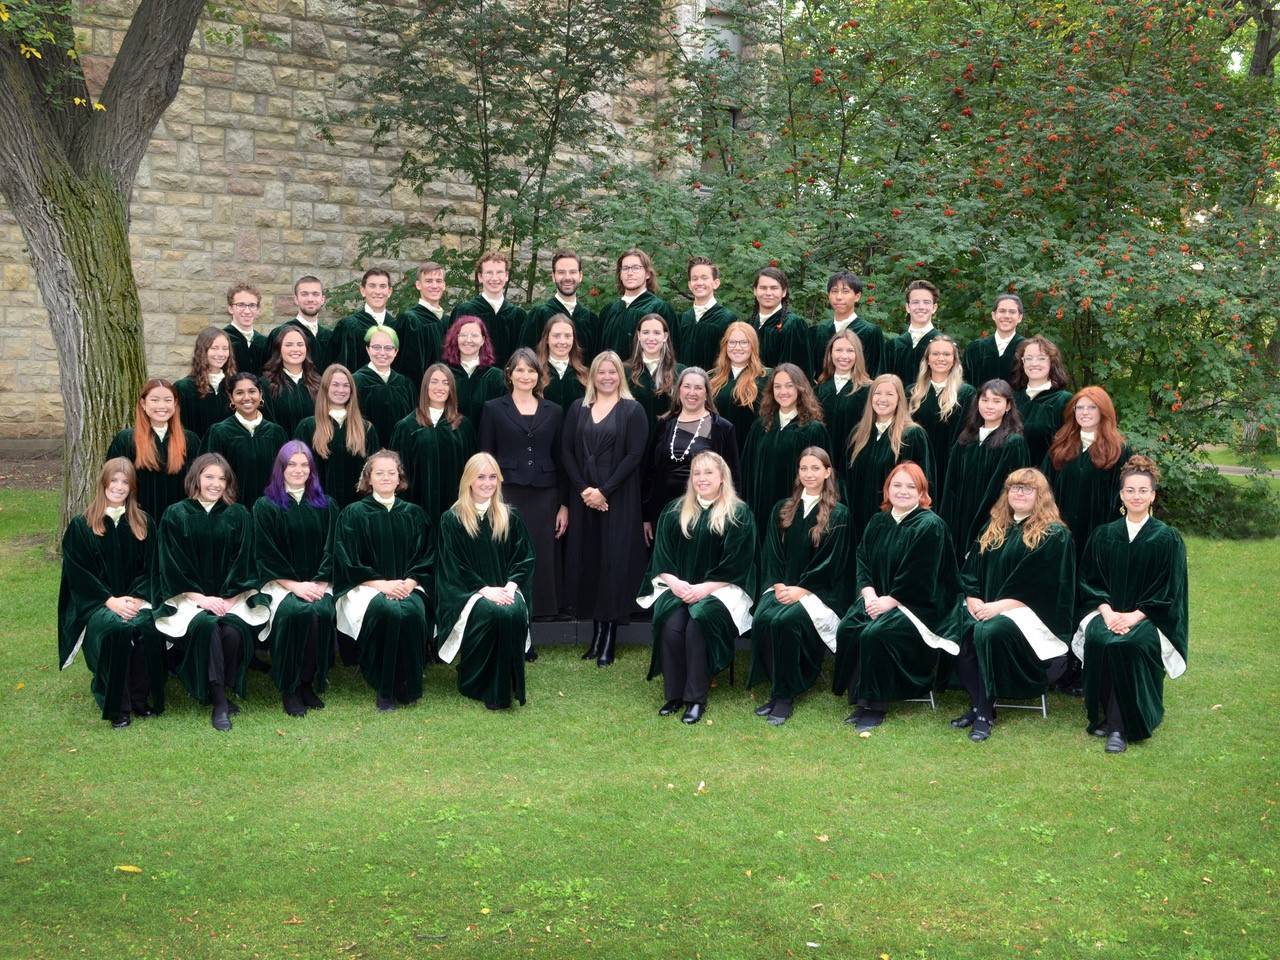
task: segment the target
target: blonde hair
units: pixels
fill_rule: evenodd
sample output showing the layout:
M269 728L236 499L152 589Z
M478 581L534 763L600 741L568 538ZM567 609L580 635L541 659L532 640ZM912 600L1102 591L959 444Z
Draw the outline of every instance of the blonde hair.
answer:
M930 341L922 357L917 377L912 389L909 411L913 414L917 412L931 387L931 377L928 362L928 355L935 345L941 343L950 345L954 361L943 388L938 395L938 403L942 421L949 420L953 413L959 412L958 394L963 381L963 372L960 353L957 342L950 336L942 334Z
M870 441L875 426L876 418L872 402L877 387L883 384L893 384L897 397L895 410L888 429L889 439L895 458L900 456L903 436L907 430L915 425L908 412L907 404L902 382L896 374L882 374L874 379L869 386L867 400L862 417L850 436L849 443L850 454L848 462L853 463L857 456Z
M479 534L480 516L471 492L472 484L483 469L488 468L497 475L498 483L490 502L487 513L491 522L493 540L505 540L509 529L509 510L502 497L502 472L495 458L488 453L480 452L471 456L465 464L460 480L457 500L450 508L468 534L474 538Z
M590 406L595 402L596 396L595 379L598 368L604 362L613 362L619 379L618 397L628 399L634 399L627 382L626 369L620 357L615 351L605 350L598 354L593 360L590 366L583 401L583 406Z
M814 382L820 384L834 377L836 373L833 357L833 347L837 341L846 341L855 349L855 363L850 372L850 379L854 390L860 389L871 382L866 368L864 347L858 335L850 327L831 336L825 347L820 371Z
M125 504L125 517L136 540L146 540L148 528L148 521L137 500L137 476L133 465L127 457L116 457L106 461L100 471L97 487L93 498L84 511L86 522L95 535L102 536L105 532L105 519L107 506L106 489L117 474L122 474L130 487Z
M721 477L720 493L710 510L709 528L716 534L723 534L727 525L737 523L736 516L737 508L743 501L737 496L729 466L721 455L712 451L704 451L695 455L690 465L690 479L680 506L679 525L682 533L687 540L691 538L693 528L702 512L693 483L692 476L700 462L709 461L715 465Z
M345 440L346 449L353 455L360 456L365 453L366 439L366 422L362 415L353 376L345 366L335 363L328 366L321 377L315 397L314 428L311 445L315 455L327 460L330 455L330 446L334 433L330 416L331 405L328 395L330 385L335 376L340 374L346 377L351 392L345 408L347 412Z
M1064 525L1049 483L1039 469L1027 467L1012 471L1006 478L1002 494L990 511L990 520L978 541L980 554L999 548L1004 544L1009 529L1014 523L1013 512L1008 500L1008 489L1014 485L1032 486L1036 492L1036 499L1031 515L1022 523L1022 539L1028 549L1035 549L1046 539L1053 525Z

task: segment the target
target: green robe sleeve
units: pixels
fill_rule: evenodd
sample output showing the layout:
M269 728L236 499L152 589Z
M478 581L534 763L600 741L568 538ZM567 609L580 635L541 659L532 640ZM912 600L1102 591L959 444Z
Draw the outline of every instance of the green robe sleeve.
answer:
M110 520L106 520L107 530L103 537L95 536L82 514L72 520L62 538L62 569L58 605L59 667L66 663L89 619L113 596L132 596L147 600L151 597L150 579L154 566L156 538L149 517L146 539L137 541L127 523L127 518L122 518L120 527L113 529Z
M1075 626L1073 622L1076 577L1075 552L1069 531L1062 524L1055 524L1041 543L1033 550L1026 548L1019 525L1010 528L1002 546L981 553L975 540L961 573L961 597L974 597L985 602L1007 599L1017 601L1032 610L1051 632L1061 640L1068 642Z
M756 597L757 567L756 563L757 547L756 527L750 510L745 503L739 503L731 523L727 523L723 535L723 547L709 568L699 579L703 582L724 582L740 587L751 597ZM713 536L708 526L706 535Z

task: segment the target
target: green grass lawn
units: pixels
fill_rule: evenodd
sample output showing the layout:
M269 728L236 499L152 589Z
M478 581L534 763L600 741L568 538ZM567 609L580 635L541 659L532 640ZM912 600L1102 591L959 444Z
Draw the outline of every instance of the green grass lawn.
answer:
M1221 466L1255 466L1254 462L1250 460L1234 449L1225 447L1206 450L1206 455L1208 462ZM1269 470L1280 470L1280 453L1270 453L1262 456L1261 460L1263 468Z
M498 715L456 694L452 668L432 667L424 700L413 709L379 716L371 693L350 669L336 668L326 710L295 721L284 715L265 675L251 674L251 695L231 735L219 735L173 681L168 713L117 732L97 716L83 662L59 674L53 624L59 572L41 538L55 522L55 495L0 491L0 614L6 654L0 665L0 931L0 957L362 957L981 958L1004 957L1263 958L1276 956L1280 809L1278 541L1235 543L1191 539L1192 626L1188 674L1166 686L1166 720L1152 740L1112 757L1085 731L1081 702L1053 695L1049 718L1005 712L990 741L977 746L945 724L963 709L959 694L895 709L883 730L863 740L840 722L847 712L823 680L784 728L770 728L750 711L763 694L741 690L748 659L739 654L737 689L721 679L704 722L693 728L656 715L662 689L643 680L648 652L628 646L610 671L580 661L574 649L550 649L529 669L529 706Z

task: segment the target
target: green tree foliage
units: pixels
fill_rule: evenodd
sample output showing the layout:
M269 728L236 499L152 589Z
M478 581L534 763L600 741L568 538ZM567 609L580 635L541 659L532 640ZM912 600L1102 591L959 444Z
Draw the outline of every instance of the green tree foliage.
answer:
M721 20L741 37L741 52L720 34L684 35L676 87L683 92L682 109L664 126L670 151L659 161L686 172L656 182L643 171L610 168L607 198L582 205L584 245L604 256L637 240L651 244L663 277L683 281L685 257L696 252L715 257L727 274L720 299L748 305L751 273L771 261L788 271L799 309L813 319L826 311L824 279L836 268L853 268L868 282L862 312L892 330L905 325L900 292L912 277L930 278L944 290L938 324L963 340L985 332L995 293L1016 290L1028 305L1024 329L1046 333L1062 346L1077 386L1103 383L1116 399L1125 427L1142 446L1188 465L1200 443L1228 441L1234 422L1246 419L1273 431L1280 419L1274 367L1265 356L1276 327L1278 127L1276 91L1267 76L1251 76L1249 40L1215 0L1119 3L869 3L827 0L796 5L754 4L725 9ZM1181 482L1196 475L1174 469Z

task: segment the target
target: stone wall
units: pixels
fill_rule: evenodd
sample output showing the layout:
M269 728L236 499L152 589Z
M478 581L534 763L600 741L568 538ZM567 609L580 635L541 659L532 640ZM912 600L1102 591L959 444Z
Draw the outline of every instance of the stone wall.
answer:
M456 244L473 229L474 193L467 185L441 181L418 197L405 188L384 193L399 156L391 147L375 153L356 131L340 132L333 147L318 140L308 117L322 110L343 107L339 77L361 69L362 53L349 11L337 0L251 0L249 5L284 46L226 46L206 40L201 24L186 62L182 88L157 129L137 179L132 204L131 250L144 316L148 364L153 374L175 378L185 374L195 333L207 323L226 324L225 290L243 278L261 289L265 303L259 327L266 330L292 315L291 280L302 273L317 273L330 285L352 279L360 234L397 224L429 227L437 243ZM17 225L0 203L0 454L58 448L63 427L54 345ZM80 16L82 60L92 91L100 90L136 5L135 0L95 0ZM409 269L422 252L406 245L407 261L382 265ZM626 125L628 107L618 104L614 118ZM437 213L447 201L455 213L443 219Z

